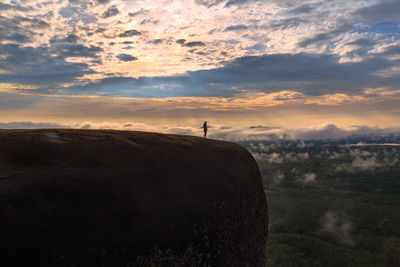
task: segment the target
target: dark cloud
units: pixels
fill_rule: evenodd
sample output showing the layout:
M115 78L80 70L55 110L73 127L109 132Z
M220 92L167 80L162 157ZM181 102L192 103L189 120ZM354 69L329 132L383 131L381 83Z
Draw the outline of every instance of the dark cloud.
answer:
M109 0L96 0L96 3L99 4L107 4L111 1Z
M226 1L227 0L196 0L195 2L200 5L203 5L207 7L211 7L219 4Z
M19 10L17 11L28 11L31 9L23 7L22 7L18 5L13 5L2 3L0 1L0 11Z
M33 30L38 29L42 29L47 27L50 25L46 21L36 18L32 18L20 16L6 17L0 15L0 41L6 40L15 42L20 43L28 43L33 41L38 34Z
M152 24L157 25L155 24L159 24L160 21L159 20L151 19L146 19L142 20L140 24L142 25L151 23Z
M175 42L182 45L185 44L186 40L184 39L179 39Z
M398 45L390 45L385 48L381 54L385 56L399 56L400 54L400 46Z
M288 13L297 15L299 14L308 13L312 12L315 8L313 7L308 4L304 4L304 5L297 7L291 10L291 11Z
M225 5L225 7L238 6L248 3L255 2L268 2L277 4L284 7L290 7L294 5L300 4L304 2L303 0L229 0Z
M223 91L231 87L243 88L260 90L266 92L295 89L310 95L317 95L329 93L343 92L351 94L356 93L360 93L364 89L384 86L394 88L399 88L398 84L400 77L388 78L380 78L374 74L379 71L400 63L387 60L382 58L378 55L357 63L339 63L339 57L332 55L328 55L308 54L303 53L294 55L286 54L245 57L239 58L231 62L226 63L224 67L206 71L189 72L190 76L199 81L203 81L207 84L213 84L213 86Z
M184 46L189 47L204 46L205 46L205 43L200 41L194 41L192 42L188 42L183 44Z
M72 33L66 36L62 36L56 35L51 38L50 43L64 43L62 42L71 43L77 43L79 39L79 37L75 34Z
M189 72L184 76L128 78L116 77L101 80L94 84L89 84L84 87L78 87L67 89L75 93L87 93L135 97L151 97L155 95L160 97L171 96L230 96L243 91L252 91L269 93L284 90L295 90L306 95L318 95L338 93L355 94L360 94L367 88L378 88L385 87L389 89L399 89L400 77L396 76L385 78L374 75L379 71L395 66L399 66L400 62L385 59L379 55L368 58L361 62L339 63L339 57L331 55L300 53L302 54L284 54L242 57L226 63L223 67L207 70ZM396 48L390 48L387 53L397 53ZM159 89L161 85L164 89Z
M68 126L55 123L46 123L28 122L9 122L5 123L0 123L0 129L35 129L46 128L48 129L53 128L68 128Z
M328 32L318 34L313 37L305 39L297 44L301 47L306 47L312 45L318 45L325 44L330 41L337 37L343 33L347 32L353 29L353 26L349 24L343 24L335 29Z
M128 30L120 34L119 37L130 37L134 36L141 35L141 32L138 31L133 29L134 30Z
M58 84L74 82L76 78L81 77L86 74L94 73L92 72L85 63L74 63L66 61L65 54L69 54L72 52L74 56L77 53L72 49L68 49L64 51L54 50L46 46L41 46L36 48L27 46L22 47L15 44L4 45L0 44L0 55L3 59L0 62L0 69L8 72L0 75L0 82L9 83L17 83L22 84L39 85L43 87L43 89L48 88L56 89Z
M119 14L120 12L117 7L113 6L109 8L102 14L103 19L104 18L108 18Z
M155 45L160 44L164 41L161 39L153 39L155 40L151 40L146 43L153 44L157 44Z
M375 45L379 43L379 40L368 38L359 38L359 39L352 41L346 44L349 45L354 45L362 47L370 47Z
M226 4L225 6L228 7L236 5L240 5L248 2L256 1L258 0L229 0Z
M399 21L400 17L399 13L400 13L400 0L382 0L371 6L360 9L355 14L362 17L366 21L372 23L376 22L391 21Z
M35 35L31 32L30 31L18 33L19 32L15 33L10 32L5 29L0 27L0 41L5 41L3 40L10 41L11 41L19 43L28 43L33 41L33 36Z
M95 58L99 57L98 53L103 51L103 49L97 46L87 46L79 44L64 44L66 45L55 46L54 48L58 51L58 55L61 57L66 57L64 58L71 57Z
M50 26L47 22L42 19L38 18L32 18L20 16L15 16L11 19L12 21L12 22L17 24L19 25L22 23L28 23L29 27L36 29L42 29L46 28Z
M130 61L134 61L138 59L137 57L132 56L128 54L120 54L116 56L118 57L117 58L121 60L122 61L126 61L124 62Z
M8 36L7 40L14 41L18 43L27 43L32 41L31 37L27 35L19 33L14 33L16 34L12 34Z
M97 31L94 32L98 33L101 33L105 31L106 29L101 27L95 30Z
M279 30L297 27L301 26L300 25L308 22L306 19L302 18L294 17L296 18L290 18L279 20L273 20L271 23L271 24L263 26L262 28L273 30Z
M139 10L135 12L131 12L127 14L131 17L134 17L140 15L142 15L148 13L148 10L146 10L142 8L142 9Z
M244 25L231 25L233 26L229 26L224 29L225 32L230 31L236 31L247 30L248 28L248 26Z

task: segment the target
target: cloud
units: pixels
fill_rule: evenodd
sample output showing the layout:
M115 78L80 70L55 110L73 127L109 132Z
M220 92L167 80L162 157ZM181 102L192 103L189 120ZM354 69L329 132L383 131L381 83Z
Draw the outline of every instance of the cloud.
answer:
M374 4L360 9L355 12L355 14L361 16L365 21L370 22L395 21L399 21L399 14L398 10L400 10L400 1L396 0L380 0Z
M379 43L379 41L383 41L378 39L364 38L359 38L347 43L347 45L355 45L361 47L371 47Z
M361 157L356 157L352 162L351 166L352 168L364 170L364 171L374 169L378 167L382 166L382 164L378 163L376 158L374 157L372 157L365 159Z
M313 11L314 11L315 8L312 6L308 4L303 4L305 5L302 5L291 10L290 11L289 13L292 14L299 15L297 14L309 13Z
M397 64L389 61L383 58L373 57L362 62L341 64L337 56L300 53L292 55L287 54L256 56L242 57L226 63L223 67L214 69L187 73L198 82L202 82L206 86L212 84L214 92L219 92L223 95L225 90L232 92L232 87L247 89L256 89L260 91L267 92L290 89L295 88L301 92L310 95L317 95L327 93L341 92L354 93L359 92L368 87L373 87L384 84L389 87L397 88L399 79L395 77L391 79L384 79L374 76L374 73L381 69Z
M323 234L327 234L342 243L349 246L354 246L355 244L354 239L353 241L352 234L356 231L356 226L350 219L347 214L329 211L322 216L320 220L321 226L319 233Z
M126 61L124 62L130 61L134 61L138 59L138 58L128 54L120 54L116 56L118 57L116 58L118 58L122 61Z
M202 136L202 130L200 126L194 126L174 124L161 124L155 125L143 123L131 122L128 121L123 123L117 122L83 122L53 123L43 122L39 123L33 122L6 122L0 123L0 128L51 128L106 129L157 132L171 134L178 134ZM313 138L309 138L298 134L298 128L282 128L260 127L235 127L227 125L210 125L209 134L209 138L215 139L232 141L249 140L275 140L279 139L298 140L320 140L327 139L324 135L312 134ZM355 127L351 130L342 127L341 131L347 134L330 135L330 139L339 139L351 137L355 135L360 136L380 135L383 136L395 133L400 133L400 128L394 129L389 129L370 128L366 126ZM271 162L277 163L281 163L283 158L280 154L275 152L268 154L259 154L258 156ZM305 173L301 179L305 183L315 182L317 175L314 173ZM303 127L309 132L314 132L317 127ZM298 156L294 155L293 159L303 159L302 155ZM365 130L367 127L368 131Z
M163 39L152 39L154 40L150 40L146 43L153 44L157 45L162 43L163 41Z
M256 0L229 0L226 4L225 6L228 7L235 5L239 5L249 2L254 1L258 1Z
M194 41L190 42L187 42L183 44L184 46L189 47L205 46L205 43L200 41Z
M141 35L141 32L138 31L134 29L133 30L129 30L125 31L118 36L120 37L129 37Z
M233 26L229 26L224 29L225 32L232 31L236 31L247 30L248 28L248 26L244 25L231 25Z
M17 11L29 11L29 8L22 7L18 5L12 5L4 3L0 3L0 11L16 10Z
M59 51L58 54L61 57L66 57L64 58L71 57L76 57L91 58L95 58L99 57L98 53L103 51L104 50L100 47L96 46L86 46L79 44L66 44L64 45L56 46L57 51Z
M0 41L12 41L20 44L33 42L38 35L37 30L43 30L49 27L48 23L42 19L38 18L31 18L23 16L17 15L11 17L5 16L0 15Z
M367 88L387 87L394 90L399 89L400 77L396 76L388 77L379 77L374 74L381 70L397 66L397 62L388 60L377 55L361 62L339 63L339 58L332 55L325 55L301 53L302 54L285 54L241 57L229 62L225 62L222 67L206 70L188 72L184 75L161 77L142 77L138 79L128 78L113 78L119 83L120 89L125 82L127 89L133 82L140 86L151 84L160 86L167 84L171 90L158 90L158 93L168 96L230 96L245 91L265 92L266 93L295 89L308 96L339 93L345 93L349 95L362 93ZM106 78L87 85L86 88L97 87L110 80ZM127 96L137 97L143 95L136 95L134 90ZM82 93L86 92L85 87L81 87ZM119 91L115 89L114 94L118 95ZM194 46L190 42L185 46ZM394 49L386 53L395 53Z
M149 24L153 24L155 25L159 23L161 21L154 19L145 19L140 22L141 25L147 24L151 23Z
M53 87L59 84L74 82L76 78L81 77L86 74L94 73L85 63L73 63L66 60L67 57L88 57L95 58L100 48L92 46L88 47L81 45L70 45L60 46L60 49L54 50L46 46L37 48L26 46L22 47L14 44L4 45L0 45L0 54L5 59L0 62L0 69L6 69L7 73L0 73L0 82L7 83L14 83L36 85L40 85L44 88Z
M344 24L328 32L320 33L310 38L307 38L297 44L301 47L306 47L312 45L321 45L326 44L330 41L336 38L340 35L351 30L353 26L349 24Z
M227 0L195 0L196 3L200 5L203 5L207 7L211 7L219 4Z
M12 122L4 123L0 122L0 129L31 129L50 128L68 128L70 127L60 124L56 123L52 123L24 122Z
M81 5L74 5L70 4L66 6L62 6L62 7L58 9L58 13L63 19L60 21L65 21L66 23L65 27L69 28L80 23L89 24L97 22L98 19L96 14L89 12L90 9L88 8L87 1L80 1L79 4Z
M71 33L66 36L55 35L50 41L50 43L64 43L62 42L71 43L77 43L79 39L79 38L76 34L72 33Z
M338 165L335 169L338 172L348 172L350 173L364 171L373 171L378 168L382 168L386 169L391 166L397 164L399 159L395 156L387 157L380 155L376 152L372 152L363 150L361 149L370 146L386 145L395 146L399 146L399 144L374 144L366 143L368 144L360 143L343 146L347 148L348 155L345 156L352 158L352 162ZM355 150L354 147L358 147Z
M141 9L135 12L131 12L127 14L131 17L134 17L148 13L149 11L142 8Z
M111 0L94 0L97 2L95 3L102 4L106 4L110 3Z
M279 171L275 173L274 172L273 179L276 184L282 183L281 182L285 179L285 175Z
M106 10L102 15L103 18L107 18L115 16L119 14L120 12L116 6L112 6Z
M298 177L297 181L301 183L307 184L314 183L316 179L317 175L314 173L307 173L302 176L304 177Z

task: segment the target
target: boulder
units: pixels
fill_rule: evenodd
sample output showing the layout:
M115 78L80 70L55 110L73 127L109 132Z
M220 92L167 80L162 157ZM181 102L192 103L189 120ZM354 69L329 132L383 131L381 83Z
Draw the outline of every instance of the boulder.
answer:
M233 143L188 136L126 131L96 130L46 129L42 130L0 130L0 257L3 263L8 262L8 266L196 266L264 266L268 216L267 205L259 170L254 159L246 149Z

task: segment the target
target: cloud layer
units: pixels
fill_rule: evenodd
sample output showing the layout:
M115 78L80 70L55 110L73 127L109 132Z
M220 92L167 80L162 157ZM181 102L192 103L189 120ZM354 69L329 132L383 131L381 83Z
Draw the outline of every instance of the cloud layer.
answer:
M295 140L311 140L334 139L345 138L355 136L366 136L377 135L384 136L390 134L400 134L400 128L388 129L371 128L366 126L357 126L344 128L340 128L330 123L320 125L316 125L311 127L285 128L274 128L257 126L243 127L235 127L224 125L210 125L208 134L209 138L232 141L249 140L276 140L280 139ZM127 130L134 131L159 132L162 133L202 136L202 127L192 127L184 125L152 125L141 123L127 122L123 123L109 122L104 122L98 123L88 122L64 124L60 123L45 123L23 122L10 122L6 123L0 123L0 129L28 129L51 128L99 129ZM370 159L365 160L357 156L353 163L354 167L364 169L368 169L370 165ZM317 178L315 173L308 173L298 179L305 183L313 183ZM272 154L268 156L268 161L273 162L281 162L282 160L279 154ZM308 155L296 155L303 159L308 158Z

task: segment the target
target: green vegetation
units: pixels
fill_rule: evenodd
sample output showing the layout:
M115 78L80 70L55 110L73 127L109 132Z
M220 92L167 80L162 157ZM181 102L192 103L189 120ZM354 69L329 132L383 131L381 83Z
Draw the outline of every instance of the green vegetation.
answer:
M400 147L387 144L400 143L400 137L394 136L355 138L343 140L317 141L293 141L289 140L249 141L239 142L250 150L258 162L269 202L270 230L266 261L268 266L400 266Z

